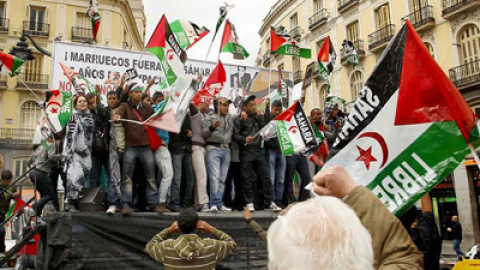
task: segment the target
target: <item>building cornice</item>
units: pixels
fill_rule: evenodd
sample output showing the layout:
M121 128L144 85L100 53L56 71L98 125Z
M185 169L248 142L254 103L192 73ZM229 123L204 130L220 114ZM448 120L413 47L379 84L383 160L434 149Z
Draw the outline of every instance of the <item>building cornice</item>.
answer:
M112 1L117 2L124 6L127 11L125 15L127 16L125 16L128 21L128 25L132 26L132 29L128 29L131 31L132 41L137 43L135 47L140 48L138 49L143 49L144 45L144 37L142 37L138 29L135 17L134 16L133 11L128 1L129 0L114 0Z
M298 0L278 0L275 4L270 10L268 14L266 16L263 21L263 23L258 33L259 35L263 37L265 33L270 27L275 19L277 19L279 15L282 15L284 11L294 3Z

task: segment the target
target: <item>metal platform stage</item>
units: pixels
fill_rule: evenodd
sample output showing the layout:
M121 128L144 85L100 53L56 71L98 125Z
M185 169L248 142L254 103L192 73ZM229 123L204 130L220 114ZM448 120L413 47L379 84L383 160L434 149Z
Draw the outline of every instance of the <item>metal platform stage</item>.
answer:
M178 213L135 213L128 217L117 214L113 216L109 216L101 212L79 212L73 213L61 212L48 220L46 229L41 233L42 237L38 252L37 268L42 270L109 269L115 270L124 269L164 269L161 265L150 258L144 251L145 244L156 234L176 220ZM208 212L199 214L199 218L232 236L238 245L237 250L220 263L218 269L267 269L268 256L265 244L254 234L244 220L243 212ZM258 211L252 213L254 219L267 229L277 214L267 211Z

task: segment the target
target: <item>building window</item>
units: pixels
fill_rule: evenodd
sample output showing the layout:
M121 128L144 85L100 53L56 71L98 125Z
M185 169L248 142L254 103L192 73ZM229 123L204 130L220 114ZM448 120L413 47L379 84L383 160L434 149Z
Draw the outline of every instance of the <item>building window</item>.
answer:
M474 61L480 59L480 30L476 25L470 24L463 29L459 34L459 39L460 49L459 47L460 52L459 52L461 64L469 63Z
M348 25L347 26L347 38L348 40L353 42L358 40L360 39L359 28L359 23L360 22L356 21Z
M382 29L386 27L391 24L390 14L389 9L389 5L387 4L378 8L375 12L375 14L377 29Z
M313 0L313 13L315 13L321 10L322 8L323 10L323 0Z
M428 5L428 1L426 0L409 0L410 6L411 13L412 12L418 11L424 8Z
M16 178L20 176L26 172L29 162L29 157L17 157L12 160L13 162L13 170L14 178Z
M300 64L300 58L298 57L292 57L292 63L293 71L295 72L300 70L301 69Z
M354 71L350 78L350 85L352 100L353 102L358 97L359 93L362 88L364 84L364 82L363 73L359 71Z
M72 29L72 41L76 41L83 42L87 41L93 38L91 23L91 22L89 18L86 14L85 12L77 12L76 15L76 24Z
M298 14L296 13L290 17L290 29L292 29L297 26L298 26Z
M46 21L46 7L29 6L29 12L28 16L29 20L29 28L28 30L34 31L38 31L42 32L42 31L46 30L46 26L44 25Z
M1 3L0 1L0 21L3 21L4 18L6 18L6 3L2 1Z
M85 12L77 12L76 15L76 26L84 28L91 28L91 23L90 19L86 14Z
M26 61L25 66L25 71L24 78L25 82L30 83L41 83L43 82L42 73L43 59L43 55L39 54L34 54L35 59L30 61Z
M20 128L29 129L35 129L38 119L40 119L41 115L41 108L38 107L36 102L34 101L28 101L24 103L23 103L20 110Z
M434 59L435 59L434 52L434 50L432 44L428 42L424 42L425 45L428 51L432 57Z
M320 88L319 89L319 106L323 111L325 104L325 98L328 94L329 89L329 85L327 84L322 84Z

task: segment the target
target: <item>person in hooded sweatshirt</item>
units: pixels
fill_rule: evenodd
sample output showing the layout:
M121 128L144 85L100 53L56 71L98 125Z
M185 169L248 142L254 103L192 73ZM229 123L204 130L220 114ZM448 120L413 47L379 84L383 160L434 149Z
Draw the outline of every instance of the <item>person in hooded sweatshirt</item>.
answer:
M215 269L216 264L232 253L237 246L236 242L227 234L215 228L204 221L198 219L198 215L193 208L183 209L179 214L178 221L175 221L170 227L166 228L152 238L146 245L145 250L152 258L158 262L163 263L165 270L186 269L202 270ZM211 238L204 239L197 235L195 231L206 234L211 234ZM177 239L167 239L172 235L176 233L183 233Z

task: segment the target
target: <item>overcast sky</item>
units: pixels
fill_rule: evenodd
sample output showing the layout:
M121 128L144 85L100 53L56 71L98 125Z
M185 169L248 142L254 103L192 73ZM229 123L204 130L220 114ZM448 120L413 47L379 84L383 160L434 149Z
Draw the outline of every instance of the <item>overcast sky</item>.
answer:
M163 14L166 14L168 21L171 22L177 19L186 19L195 23L200 26L206 26L211 32L187 51L188 59L204 60L214 32L216 23L219 17L219 7L224 5L224 1L220 0L143 0L147 22L146 41L148 41L157 24L161 18ZM221 58L222 62L227 63L254 66L260 44L260 38L258 32L262 24L263 19L269 11L271 6L278 0L228 0L227 3L236 5L229 12L227 16L236 28L240 43L246 48L250 55L246 60L234 60L230 54L222 53ZM208 59L210 61L215 61L217 60L221 36L223 32L223 25L217 35Z

